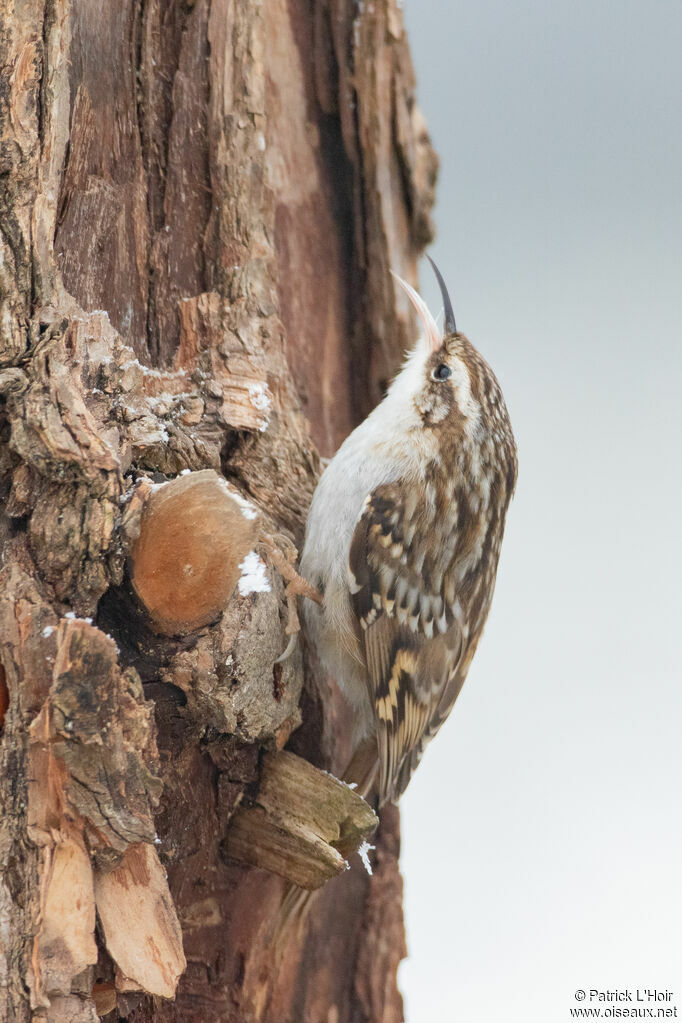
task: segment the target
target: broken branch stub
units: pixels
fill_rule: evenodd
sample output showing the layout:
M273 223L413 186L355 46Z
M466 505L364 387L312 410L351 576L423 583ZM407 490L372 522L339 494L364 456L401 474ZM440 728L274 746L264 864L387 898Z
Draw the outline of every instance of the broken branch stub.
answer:
M221 615L240 578L240 565L257 540L259 520L257 510L213 470L203 470L176 478L152 492L145 504L140 521L139 535L132 544L129 562L130 576L135 593L150 617L152 628L165 635L185 635L213 622Z
M347 857L372 835L379 820L364 799L343 782L291 753L265 754L258 794L252 806L239 808L232 819L224 843L224 852L232 859L268 870L306 889L314 890L345 870Z

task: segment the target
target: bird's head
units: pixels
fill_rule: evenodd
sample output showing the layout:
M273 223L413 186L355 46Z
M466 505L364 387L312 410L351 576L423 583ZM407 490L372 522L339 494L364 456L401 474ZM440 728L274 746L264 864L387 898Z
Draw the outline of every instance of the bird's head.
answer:
M479 443L486 438L499 438L499 443L514 447L507 412L497 379L487 363L464 334L457 330L453 308L446 285L436 265L429 259L439 284L444 308L444 321L442 329L421 297L410 285L395 275L397 281L407 294L421 321L423 334L391 388L410 400L424 428L445 432L461 441Z

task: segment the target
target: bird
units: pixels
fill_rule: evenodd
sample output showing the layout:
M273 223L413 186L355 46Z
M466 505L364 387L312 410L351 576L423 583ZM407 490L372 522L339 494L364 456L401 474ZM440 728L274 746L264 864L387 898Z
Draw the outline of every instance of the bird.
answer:
M453 708L475 653L491 606L506 517L517 481L517 448L500 384L486 360L457 327L448 289L435 263L430 260L440 289L444 313L442 329L415 288L393 273L418 314L423 330L381 402L349 435L321 474L310 506L300 564L300 575L319 591L320 601L304 601L304 629L321 661L353 708L353 757L344 777L366 796L372 792L376 808L400 799L427 746Z

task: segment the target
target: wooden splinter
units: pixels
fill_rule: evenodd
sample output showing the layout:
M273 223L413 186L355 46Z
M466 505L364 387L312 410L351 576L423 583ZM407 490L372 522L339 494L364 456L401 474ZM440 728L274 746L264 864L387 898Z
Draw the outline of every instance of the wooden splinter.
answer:
M0 732L2 730L6 713L9 707L9 692L5 678L5 670L1 663L0 666Z
M257 510L213 470L204 470L178 477L150 493L142 511L138 536L131 546L129 569L132 585L138 598L148 613L155 630L166 635L185 635L216 620L224 609L240 578L242 562L257 541L259 524Z
M347 785L291 753L283 752L264 756L259 790L253 806L239 808L232 819L224 843L225 853L233 859L271 871L303 888L314 890L347 868L346 858L371 836L378 824L378 818L363 798Z

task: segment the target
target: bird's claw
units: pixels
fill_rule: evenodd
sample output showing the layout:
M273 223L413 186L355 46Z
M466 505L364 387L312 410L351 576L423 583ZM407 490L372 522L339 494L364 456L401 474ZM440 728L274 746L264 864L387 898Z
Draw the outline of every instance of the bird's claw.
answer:
M270 537L265 537L260 541L267 551L273 564L287 582L285 593L287 604L288 619L285 631L290 637L287 647L281 655L276 659L275 663L280 663L288 659L295 649L298 635L301 627L297 607L296 598L301 595L321 605L323 601L323 597L313 585L298 573L291 562L284 556L279 548Z

